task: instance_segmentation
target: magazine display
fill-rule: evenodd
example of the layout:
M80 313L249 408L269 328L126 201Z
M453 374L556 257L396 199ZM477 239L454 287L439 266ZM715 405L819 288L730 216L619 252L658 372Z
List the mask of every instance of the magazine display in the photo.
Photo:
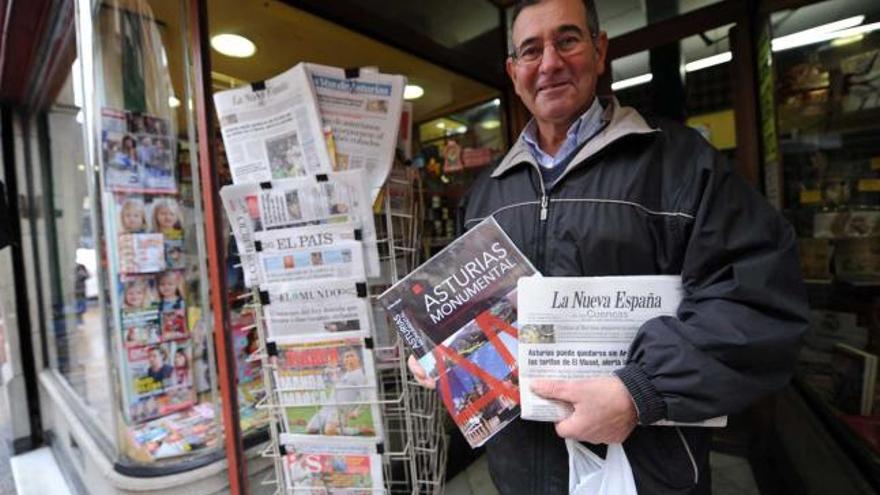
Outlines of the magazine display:
M384 486L381 455L377 455L375 445L346 439L341 441L332 437L323 437L319 441L282 435L281 443L284 448L284 471L286 488L296 493L359 494L365 495L386 493Z
M516 283L519 278L535 275L536 271L491 216L477 225L381 295L379 300L388 312L399 333L428 373L438 380L438 390L447 409L472 447L478 447L508 423L519 415L519 395L517 371L517 316Z
M296 338L298 339L276 339L277 355L274 370L276 384L281 404L285 406L286 432L294 434L371 437L381 439L381 421L377 404L376 376L371 353L361 338L344 338L328 340Z
M626 364L629 346L642 324L650 319L661 316L675 316L683 295L680 276L649 275L645 276L580 277L529 277L520 279L518 284L519 332L519 353L522 418L531 420L554 422L562 421L573 412L568 404L542 398L531 392L530 385L533 379L574 379L609 375ZM725 426L727 418L713 418L701 426Z
M313 175L332 171L331 158L324 142L322 126L311 84L301 64L277 76L267 80L261 85L251 85L214 93L214 99L219 119L226 154L234 183L263 182L275 179Z
M255 233L276 229L345 223L353 224L360 230L366 250L368 276L378 275L379 265L375 226L364 171L357 170L327 174L327 181L319 181L313 177L273 181L270 187L254 183L224 186L221 190L221 196L237 243L243 266L247 287L259 282L255 242Z
M398 139L404 88L406 80L403 76L382 74L361 69L355 78L344 69L309 63L301 64L312 79L323 124L332 131L335 150L335 170L347 170L360 169L365 171L372 199L375 199L391 168Z
M273 284L267 288L268 303L263 306L268 339L274 340L286 337L316 334L325 334L329 338L340 332L369 338L372 329L370 301L367 297L365 284L357 279L328 279L280 284Z

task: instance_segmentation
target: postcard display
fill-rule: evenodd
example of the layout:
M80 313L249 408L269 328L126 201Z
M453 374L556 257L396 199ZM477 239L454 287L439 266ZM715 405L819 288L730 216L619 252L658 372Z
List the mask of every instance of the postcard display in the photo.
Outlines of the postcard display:
M137 461L150 462L180 456L218 443L214 404L207 390L203 402L198 400L195 358L196 350L204 346L204 339L193 337L200 322L200 293L187 287L198 270L198 260L189 255L195 244L195 207L186 191L189 186L179 181L190 176L188 151L177 142L172 120L155 116L105 107L100 111L103 202L106 209L105 224L113 317L122 399L121 412L125 425L126 454Z
M383 285L394 237L386 225L379 240L373 206L392 168L401 110L404 77L302 63L269 80L218 93L214 96L233 184L223 187L220 193L241 260L244 284L250 291L258 341L249 361L262 360L264 398L256 407L269 411L271 442L263 454L276 460L274 476L263 481L288 494L320 489L322 493L391 493L416 491L419 481L443 479L437 472L419 473L417 447L425 448L427 434L414 406L420 393L408 382L399 343L376 334L370 286Z

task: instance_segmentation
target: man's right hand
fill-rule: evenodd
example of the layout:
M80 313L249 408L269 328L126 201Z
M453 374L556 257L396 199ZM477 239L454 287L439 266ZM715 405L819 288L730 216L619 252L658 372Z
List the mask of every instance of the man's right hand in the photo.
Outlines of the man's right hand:
M436 380L430 377L422 366L414 356L410 355L407 363L409 369L414 376L417 382L422 386L431 389L435 389L436 385Z

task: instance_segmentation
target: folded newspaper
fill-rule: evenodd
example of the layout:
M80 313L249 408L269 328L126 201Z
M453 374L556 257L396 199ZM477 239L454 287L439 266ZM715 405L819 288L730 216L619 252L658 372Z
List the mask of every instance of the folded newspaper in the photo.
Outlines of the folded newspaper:
M354 438L339 439L334 437L303 437L282 434L279 442L283 448L284 475L286 488L292 493L301 493L358 494L365 495L386 493L383 480L382 457L377 451L375 444Z
M447 409L472 447L478 447L519 415L519 395L517 373L516 283L519 278L536 274L535 269L494 220L490 218L477 225L381 295L379 301L385 307L398 331L429 374L438 379L438 390Z
M574 379L608 375L625 365L629 347L639 328L646 320L661 316L675 316L683 294L680 276L649 275L645 276L578 277L528 277L519 280L518 289L519 323L519 354L522 418L532 420L557 422L571 414L570 404L541 398L529 390L533 379ZM721 427L726 426L726 416L686 425ZM656 425L685 424L662 421Z

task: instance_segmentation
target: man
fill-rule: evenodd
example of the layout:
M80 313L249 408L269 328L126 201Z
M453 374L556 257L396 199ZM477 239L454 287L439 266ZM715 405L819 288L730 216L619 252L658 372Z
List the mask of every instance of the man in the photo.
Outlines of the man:
M640 494L709 494L710 490L708 459L711 429L649 426L660 419L689 422L737 412L787 384L808 313L798 268L793 231L780 215L752 190L697 133L672 122L648 122L633 109L620 107L616 100L596 98L596 82L604 70L608 38L600 29L592 0L521 1L515 8L512 29L513 52L507 60L507 70L517 93L534 117L502 162L475 183L463 211L466 229L491 214L544 276L576 276L681 274L686 294L675 318L665 317L650 320L641 327L631 347L627 365L611 377L564 381L536 382L534 392L573 404L574 414L557 424L516 420L486 443L492 479L503 494L550 494L567 492L567 454L562 438L576 438L599 452L602 444L623 442ZM413 359L409 365L422 384L432 385Z

